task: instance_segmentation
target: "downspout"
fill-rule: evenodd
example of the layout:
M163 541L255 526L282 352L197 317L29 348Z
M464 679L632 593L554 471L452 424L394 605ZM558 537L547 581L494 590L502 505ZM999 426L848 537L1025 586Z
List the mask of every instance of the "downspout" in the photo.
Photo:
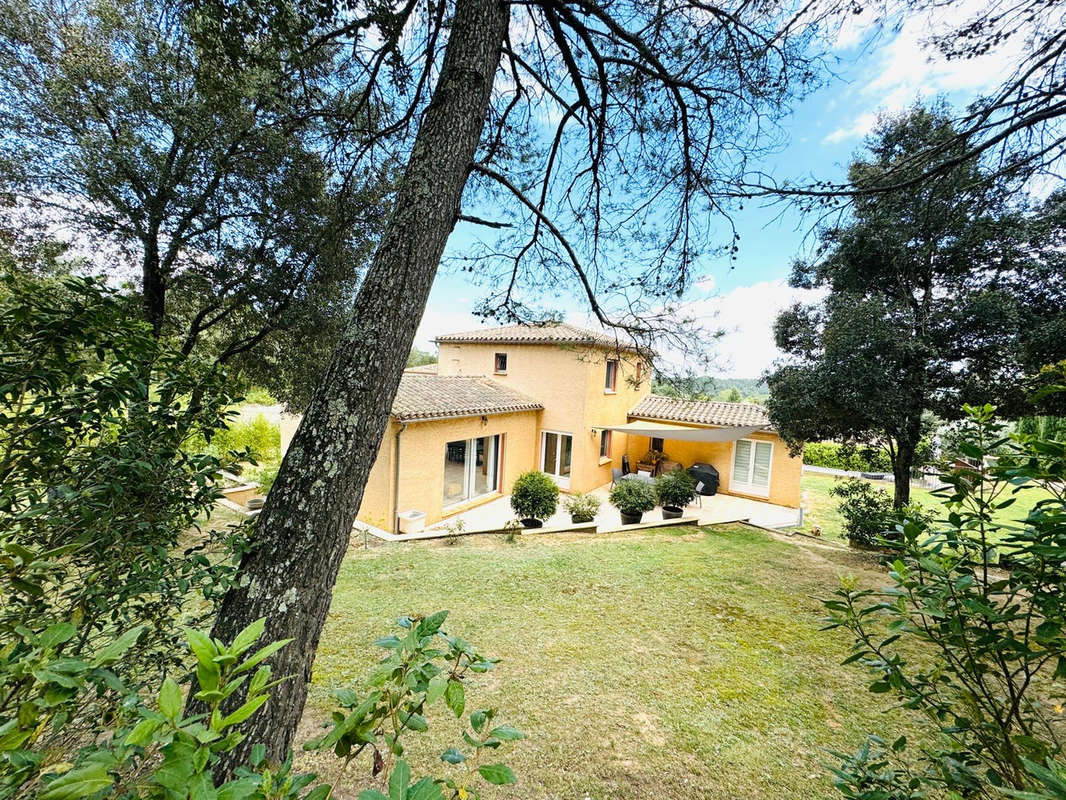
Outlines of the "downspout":
M400 462L400 440L402 433L407 429L407 422L401 422L399 427L395 435L394 464L392 503L393 512L392 519L393 524L392 526L394 534L399 534L398 506L399 488Z

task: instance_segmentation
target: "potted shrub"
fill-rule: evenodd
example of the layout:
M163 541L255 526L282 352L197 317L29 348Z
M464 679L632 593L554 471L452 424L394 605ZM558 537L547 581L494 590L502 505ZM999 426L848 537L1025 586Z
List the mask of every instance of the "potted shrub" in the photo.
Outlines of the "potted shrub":
M655 494L659 503L663 508L662 519L676 519L681 517L683 513L683 508L693 501L695 497L695 480L683 469L662 474L655 481Z
M577 524L593 522L601 504L600 499L594 495L583 493L575 493L564 498L563 503L565 509L571 516L572 523Z
M639 480L628 479L617 482L612 488L609 497L610 501L620 512L623 524L635 524L641 521L643 513L651 510L655 507L656 503L654 490L650 484Z
M552 479L547 474L537 471L529 471L519 476L514 483L511 494L511 506L525 528L538 528L543 525L543 521L551 517L557 510L559 489Z

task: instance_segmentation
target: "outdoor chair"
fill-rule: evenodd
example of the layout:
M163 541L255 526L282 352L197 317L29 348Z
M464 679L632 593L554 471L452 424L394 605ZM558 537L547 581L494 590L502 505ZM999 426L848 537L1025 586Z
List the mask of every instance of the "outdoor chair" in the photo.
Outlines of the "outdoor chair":
M611 472L612 476L611 485L614 486L623 476L623 470L620 468L612 468Z

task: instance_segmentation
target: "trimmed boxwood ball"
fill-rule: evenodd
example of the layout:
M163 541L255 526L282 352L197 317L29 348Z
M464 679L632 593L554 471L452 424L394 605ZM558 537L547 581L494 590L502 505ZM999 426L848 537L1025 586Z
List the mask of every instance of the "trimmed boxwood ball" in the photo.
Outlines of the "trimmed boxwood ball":
M558 487L548 475L539 471L528 471L519 476L513 485L510 500L512 508L520 519L534 519L543 521L551 517L557 510L559 491Z
M640 515L655 508L656 504L655 492L651 486L643 481L630 479L618 481L612 488L609 497L610 501L621 513L632 516Z
M679 470L661 474L656 480L654 490L660 506L677 508L683 508L693 501L696 495L694 478L683 470Z

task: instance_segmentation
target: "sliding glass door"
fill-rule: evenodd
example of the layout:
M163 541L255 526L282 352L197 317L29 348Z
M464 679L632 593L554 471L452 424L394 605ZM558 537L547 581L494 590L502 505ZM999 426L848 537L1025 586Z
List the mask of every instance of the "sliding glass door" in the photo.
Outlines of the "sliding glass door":
M443 506L447 506L457 504L497 490L499 477L500 434L472 439L447 442L444 469Z
M773 446L772 442L741 439L735 442L734 449L732 480L729 488L740 492L765 496L769 494L770 477L772 464Z
M560 487L569 489L570 481L572 450L572 434L550 431L544 431L542 435L541 457L542 471L551 476Z

